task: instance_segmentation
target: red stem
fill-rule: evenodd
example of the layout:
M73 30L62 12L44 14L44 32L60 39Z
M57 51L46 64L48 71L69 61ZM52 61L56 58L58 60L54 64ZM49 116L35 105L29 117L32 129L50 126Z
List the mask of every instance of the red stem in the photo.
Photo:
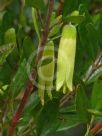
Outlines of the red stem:
M97 123L95 127L91 129L92 134L93 136L102 129L102 121L101 121Z
M49 30L50 24L50 20L53 8L54 2L54 0L49 0L49 6L46 19L46 23L43 31L42 34L41 40L39 45L38 48L36 60L36 64L40 63L39 62L42 57L43 52L45 45L46 44L49 32L50 28Z
M13 118L10 129L9 128L8 136L13 136L13 134L19 119L22 113L28 98L33 88L33 85L31 81L29 81L27 85L27 87L25 91L27 93L24 93L24 95L18 108Z
M60 0L60 4L57 11L57 16L61 15L62 13L63 8L64 4L64 0Z
M27 102L28 98L30 95L33 89L33 86L32 81L29 80L26 88L22 99L18 108L13 118L10 129L9 128L8 136L13 136L14 131L16 127L22 113ZM53 8L54 2L54 0L49 0L49 3L47 15L46 24L43 32L42 35L41 41L38 48L38 53L36 57L36 63L35 61L36 65L37 65L39 61L42 57L43 52L45 45L46 44L49 32L50 20ZM33 72L32 70L32 78L33 76L35 81L36 80L37 72L37 71L35 68ZM40 50L42 51L39 51Z

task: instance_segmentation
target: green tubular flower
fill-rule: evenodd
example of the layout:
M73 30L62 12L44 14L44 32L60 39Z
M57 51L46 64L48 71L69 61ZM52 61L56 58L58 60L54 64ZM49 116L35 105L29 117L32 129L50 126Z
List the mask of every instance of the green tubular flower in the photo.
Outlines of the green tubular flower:
M38 69L38 92L42 105L44 105L44 98L45 90L46 90L48 95L50 98L51 99L52 99L52 95L51 91L53 87L54 70L54 43L51 41L47 43L44 49L43 55L41 61L39 62Z
M62 33L62 35L59 46L58 55L57 70L56 88L57 92L58 91L63 87L63 93L66 93L66 90L72 91L72 86L73 76L74 66L75 60L76 44L76 27L70 24L71 25L68 25L64 26Z

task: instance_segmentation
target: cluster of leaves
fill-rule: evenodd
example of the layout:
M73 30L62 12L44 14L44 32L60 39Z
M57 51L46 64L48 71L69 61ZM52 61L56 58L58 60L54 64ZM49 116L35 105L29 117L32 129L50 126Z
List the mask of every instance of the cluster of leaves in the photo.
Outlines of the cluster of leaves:
M52 20L51 24L52 28L49 34L49 39L53 40L55 47L59 48L58 47L61 34L61 26L70 22L77 26L77 46L75 66L74 75L74 97L73 93L65 95L61 93L56 93L56 90L53 90L53 99L51 100L46 96L46 101L44 106L42 106L38 96L37 91L32 92L28 102L24 110L22 117L19 122L14 135L27 136L25 135L34 136L53 136L80 135L91 136L90 127L94 121L95 122L101 119L102 113L102 101L101 97L102 89L102 37L101 39L102 31L102 12L101 8L100 8L102 4L101 0L65 0L62 12L62 16L57 17L56 14L60 1L56 0L54 6L54 11L52 14ZM6 136L8 132L10 123L13 116L21 99L28 80L28 74L27 67L29 64L31 68L34 66L35 56L33 56L33 60L30 60L32 53L37 49L41 35L41 31L44 25L47 9L47 0L1 0L0 3L0 135ZM75 10L79 11L79 15L72 14ZM83 130L79 125L83 126ZM88 126L88 129L85 128ZM37 20L36 22L35 17Z

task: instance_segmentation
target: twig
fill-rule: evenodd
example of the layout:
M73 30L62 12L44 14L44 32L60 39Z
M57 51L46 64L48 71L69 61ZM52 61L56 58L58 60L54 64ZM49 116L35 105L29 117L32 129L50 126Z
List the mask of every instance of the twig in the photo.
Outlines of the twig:
M9 128L8 136L13 136L14 131L19 120L22 113L27 102L28 98L30 95L33 89L33 84L31 80L29 80L26 88L25 91L24 95L16 112L13 118L10 129ZM50 19L52 12L54 4L54 0L49 0L48 11L47 13L46 24L44 28L44 32L43 30L41 41L38 47L38 50L36 58L36 63L35 61L36 65L37 65L40 60L42 56L45 45L46 44L49 32L50 20ZM31 74L34 80L36 80L37 75L37 71L38 70L34 69Z
M62 19L60 19L57 23L53 24L49 29L50 30L54 28L56 26L62 23Z
M92 115L91 120L87 127L87 130L85 136L88 136L90 132L91 127L93 123L95 117L96 116Z
M92 135L95 136L97 132L101 131L102 129L102 121L101 121L97 123L96 126L91 129Z
M57 16L61 15L62 13L63 8L64 4L64 0L60 0L60 4L57 11Z
M8 136L13 136L14 131L19 120L24 108L28 98L33 88L33 85L31 81L29 79L26 90L25 91L24 95L18 108L13 118L10 129L9 128Z
M50 20L53 8L54 2L54 0L49 0L49 6L47 14L46 22L43 32L42 31L42 36L41 41L38 47L38 50L36 59L36 63L37 65L40 60L42 56L45 44L47 41L48 36L49 32Z
M53 41L61 37L61 35L57 35L59 36L51 37L51 39ZM49 42L50 40L50 39L48 40Z
M91 69L88 75L85 80L85 82L89 80L90 78L94 73L96 71L102 66L102 64L100 64L100 63L102 59L102 52L98 57L93 64ZM95 127L91 129L91 131L93 136L102 129L102 120L101 122L97 123ZM90 125L89 128L88 130L90 129ZM89 132L90 131L88 131L88 132ZM87 132L86 133L87 135Z
M70 92L63 96L61 100L60 101L60 107L64 106L63 105L71 100L75 94L74 90L73 92Z
M86 76L84 80L86 83L91 77L101 66L100 61L101 63L102 57L102 53L100 53L100 54L96 59L94 63L92 65L89 72Z

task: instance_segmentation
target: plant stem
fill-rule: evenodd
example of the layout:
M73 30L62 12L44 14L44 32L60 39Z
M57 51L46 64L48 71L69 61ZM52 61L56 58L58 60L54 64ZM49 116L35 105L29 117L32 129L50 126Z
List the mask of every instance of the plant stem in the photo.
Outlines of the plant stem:
M98 57L96 59L92 65L92 66L88 74L85 78L84 81L87 82L91 77L102 65L101 63L100 65L100 63L102 59L102 53L100 53Z
M49 0L49 6L47 14L46 23L44 28L42 34L41 40L39 44L38 49L36 60L36 64L38 64L38 63L42 57L43 52L45 45L45 44L47 41L48 35L49 33L50 21L51 16L53 8L54 2L54 0Z
M93 135L93 136L102 129L102 121L99 122L95 125L96 126L92 128L91 131Z
M88 136L90 132L91 128L92 125L95 117L96 116L92 115L90 123L87 128L87 130L85 136Z
M27 102L28 98L30 95L33 89L33 84L31 80L29 79L26 89L25 89L23 97L17 110L12 120L11 126L8 132L8 136L13 136L14 131L20 118L25 106ZM41 41L38 47L38 50L36 58L36 62L35 62L36 64L36 66L42 57L43 52L45 45L46 44L49 32L50 20L53 9L54 4L54 0L49 0L48 10L47 14L46 23L44 29L44 31L42 33ZM31 74L32 77L35 81L37 76L37 71L38 70L34 69Z
M13 136L14 131L19 120L24 108L27 101L28 97L30 94L33 88L32 82L30 80L27 85L27 87L25 91L27 93L24 93L24 95L18 108L13 118L10 129L9 128L8 136Z
M57 11L57 16L61 15L62 13L63 8L64 4L64 0L60 0L60 4Z
M63 98L62 96L62 99L60 101L60 107L64 106L64 104L65 104L71 100L75 94L74 92L71 92L67 93L66 96L65 94Z

